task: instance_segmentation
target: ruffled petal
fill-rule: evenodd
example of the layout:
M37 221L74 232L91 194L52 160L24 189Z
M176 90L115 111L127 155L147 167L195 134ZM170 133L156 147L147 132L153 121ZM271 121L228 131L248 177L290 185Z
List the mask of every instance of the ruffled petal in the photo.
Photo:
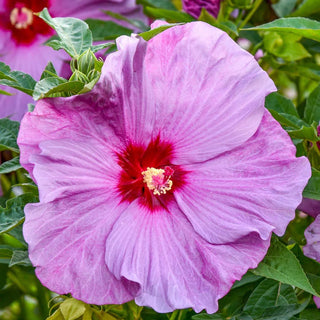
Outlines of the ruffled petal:
M196 22L168 29L147 42L135 37L120 37L117 42L119 51L108 57L103 68L101 78L95 89L101 91L111 87L113 92L117 92L117 100L121 102L111 110L119 127L119 133L135 143L145 144L148 137L156 138L160 134L162 141L171 141L175 148L175 155L181 163L205 161L215 156L238 146L252 136L260 123L264 110L264 100L266 95L275 89L274 84L251 55L244 51L220 30L201 22Z
M19 140L24 165L31 170L40 192L40 204L30 204L25 208L26 220L23 230L25 238L29 245L30 259L35 266L37 275L43 284L57 293L71 293L74 297L89 303L99 304L114 303L122 303L132 299L139 286L128 281L117 281L106 266L104 260L106 237L110 231L114 222L126 207L117 193L117 185L120 172L114 145L119 149L119 142L105 120L109 111L98 105L94 94L64 99L49 99L40 101L37 105L35 111L26 115L21 124Z
M253 57L237 45L226 33L203 22L196 22L170 28L153 38L149 41L145 60L145 66L148 78L152 85L155 98L156 118L154 130L155 135L161 134L161 139L172 141L175 146L176 157L185 163L204 161L239 146L255 133L263 115L265 96L276 89L273 83L266 73L261 69Z
M30 162L31 155L36 155L40 153L39 143L48 140L57 141L61 139L70 139L75 145L79 142L84 141L89 144L88 148L90 148L91 140L94 146L101 146L108 145L113 151L113 146L120 146L120 142L108 122L109 113L108 104L110 103L108 95L98 96L92 92L83 95L66 98L43 99L37 103L34 111L26 114L21 123L18 142L21 152L20 162L32 175L34 164Z
M304 254L307 256L320 262L320 216L318 215L315 220L305 231L305 236L307 243L303 248Z
M195 233L191 225L176 206L172 206L169 211L159 211L151 213L146 209L142 208L137 202L133 202L117 221L107 239L106 246L106 263L117 279L125 278L140 285L140 291L137 292L135 300L137 304L151 307L160 312L169 312L175 309L191 307L198 313L204 308L210 313L215 312L218 308L217 300L226 294L235 280L240 279L247 269L255 267L265 254L269 245L269 240L262 240L256 235L252 234L235 242L217 246L210 245Z
M95 19L108 19L108 14L107 16L102 10L107 10L119 13L126 13L131 12L139 8L134 0L97 0L93 1L85 0L76 0L67 2L63 0L55 0L51 2L50 10L54 16L61 17L65 16L76 17L80 19L92 18Z
M118 101L108 108L111 116L110 122L115 125L117 134L128 141L136 144L147 145L151 139L155 118L155 103L153 97L153 92L147 77L144 67L144 62L147 42L140 38L122 36L117 39L117 44L119 51L107 57L102 72L101 77L94 90L100 95L105 95L106 90L111 90L114 94L113 100Z
M304 157L300 158L295 158L295 148L287 134L266 110L266 112L258 130L244 145L202 164L184 166L189 173L187 177L188 182L184 188L175 192L175 197L180 208L186 215L198 233L208 241L212 243L223 243L236 240L252 232L258 233L262 239L268 239L272 231L282 236L290 220L294 218L295 210L302 198L302 192L311 174L309 161Z
M88 138L81 141L76 141L65 139L61 139L53 141L45 141L40 143L40 147L41 151L40 155L31 155L30 160L35 166L33 173L38 185L40 194L40 202L49 202L53 200L87 191L105 192L105 199L109 198L111 194L115 194L118 181L118 177L120 174L120 168L117 162L116 154L112 152L107 144L102 141L98 141Z
M105 193L95 191L80 192L73 196L68 196L49 203L29 204L25 207L26 220L23 227L24 236L29 245L29 256L36 269L36 273L43 285L60 294L71 293L73 297L89 303L98 304L120 304L132 299L133 295L126 290L129 285L117 280L109 271L104 261L105 241L114 221L121 213L124 208L106 200ZM140 288L135 284L131 282L130 287L131 293Z

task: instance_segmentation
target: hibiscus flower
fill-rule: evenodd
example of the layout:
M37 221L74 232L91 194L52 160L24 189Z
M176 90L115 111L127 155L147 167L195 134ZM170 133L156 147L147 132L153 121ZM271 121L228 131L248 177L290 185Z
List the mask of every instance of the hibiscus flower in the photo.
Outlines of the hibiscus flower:
M272 231L281 236L302 198L301 193L310 175L310 168L307 158L295 158L295 148L287 134L264 107L265 96L276 89L274 84L249 53L243 50L225 33L203 22L195 22L168 29L147 42L136 36L129 37L123 36L117 39L118 51L107 57L100 80L92 91L86 94L67 98L51 98L38 101L33 112L27 113L22 121L18 141L21 151L21 163L30 173L39 187L40 203L27 205L25 211L24 236L29 245L30 258L42 283L57 293L71 293L73 297L89 303L99 304L122 303L134 298L138 305L149 306L160 312L189 307L198 312L204 308L211 313L218 309L217 302L248 269L256 267L267 251Z
M70 16L82 19L90 18L103 19L107 17L101 10L109 10L128 15L130 17L136 17L141 15L141 11L135 4L135 0L100 0L96 1L80 0L65 1L59 0L0 0L0 60L10 66L12 70L18 70L29 74L38 80L47 63L51 60L59 73L65 57L62 52L55 52L52 48L42 45L54 34L52 29L41 19L32 13L39 12L46 6L53 17L63 17ZM2 89L14 93L14 97L0 95L0 118L8 116L15 120L21 120L22 116L27 110L27 104L33 102L32 98L25 94L6 87Z

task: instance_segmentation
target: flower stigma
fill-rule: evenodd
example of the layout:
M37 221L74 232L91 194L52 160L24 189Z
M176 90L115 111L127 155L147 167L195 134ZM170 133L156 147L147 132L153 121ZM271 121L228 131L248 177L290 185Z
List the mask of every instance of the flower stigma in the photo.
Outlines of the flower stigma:
M10 21L13 26L18 29L25 29L30 25L33 23L33 12L29 9L25 7L20 8L16 7L11 12L10 17Z
M167 166L163 169L157 169L152 167L148 167L147 170L146 170L141 173L143 177L143 182L146 183L149 190L153 191L153 194L156 195L166 194L167 191L171 190L173 183L170 179L174 171L171 167Z

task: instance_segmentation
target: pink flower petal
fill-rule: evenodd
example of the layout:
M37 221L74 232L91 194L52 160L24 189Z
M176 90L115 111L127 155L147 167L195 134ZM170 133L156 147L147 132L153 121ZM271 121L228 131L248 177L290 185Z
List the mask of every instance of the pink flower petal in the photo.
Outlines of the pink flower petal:
M36 269L36 274L43 284L59 294L71 293L73 297L89 303L100 304L113 303L123 303L133 298L126 288L128 284L124 285L121 281L116 280L114 276L110 273L104 262L105 241L115 219L120 215L123 208L105 200L105 193L94 191L83 191L74 197L68 196L49 203L29 204L25 207L26 219L24 226L24 236L29 245L29 256ZM137 284L131 284L132 290L138 290Z
M55 17L69 16L76 17L80 19L85 19L90 18L101 19L106 20L108 16L102 11L111 11L123 14L140 11L140 19L147 19L142 13L142 8L136 5L136 1L132 0L94 0L96 1L80 0L67 1L61 0L53 0L50 8Z
M307 228L305 232L305 236L307 243L304 247L303 250L305 255L320 262L320 216L318 215L315 219L315 221Z
M15 89L9 87L1 86L0 89L8 92L12 94L12 96L9 96L0 94L0 118L8 117L12 120L20 121L22 117L28 110L28 103L35 103L32 97L26 94Z
M84 141L77 141L69 139L61 139L54 141L45 141L40 144L41 154L31 156L30 160L35 166L33 173L39 187L40 193L40 202L48 202L71 195L75 195L80 192L89 191L95 191L99 193L104 191L106 195L115 194L120 168L117 163L117 159L110 146L102 141L97 141L89 137L82 140Z
M220 1L222 0L182 0L183 7L184 11L185 11L197 19L200 15L202 9L207 9L208 13L216 17L217 17L220 9Z
M303 198L301 203L299 204L298 209L298 210L302 211L307 214L315 218L319 213L320 215L320 201L315 199Z
M307 158L295 158L295 148L287 134L266 110L266 112L258 130L244 145L202 164L184 166L189 173L187 187L174 193L179 206L191 222L198 233L211 243L223 243L236 240L252 232L257 232L264 239L268 239L272 231L279 235L283 234L290 220L294 218L295 210L302 198L301 194L311 174Z
M67 98L45 99L39 101L36 106L35 110L31 113L27 113L21 123L21 129L18 138L18 142L21 152L20 163L32 174L34 164L29 161L32 154L40 154L39 144L43 141L50 140L55 140L70 138L75 144L82 141L86 141L91 137L93 145L96 146L102 142L119 146L120 142L107 122L109 115L108 105L112 103L107 99L106 95L98 97L94 94L86 94Z
M313 298L315 305L316 303L317 308L320 308L320 298L315 296Z
M91 95L64 99L47 99L38 103L35 112L27 114L21 126L29 129L19 136L21 150L30 152L28 159L34 167L33 176L39 187L41 204L30 204L25 208L26 220L24 227L24 236L29 245L30 258L36 268L37 275L44 285L61 294L70 293L75 297L89 303L101 304L110 303L123 303L133 298L128 288L134 292L139 289L135 283L117 281L105 265L104 258L106 237L115 221L127 205L121 203L116 188L120 169L112 145L115 138L107 139L110 132L103 119L104 111L98 108L93 116L92 110L97 107L92 104Z
M171 141L175 146L175 153L181 164L204 161L236 147L248 139L256 130L261 120L264 110L264 100L266 95L275 89L273 82L259 66L253 57L243 50L220 30L201 22L170 28L148 42L147 51L145 41L121 36L117 42L119 51L107 58L98 87L103 94L103 88L109 88L108 82L112 78L113 85L117 83L118 92L123 87L122 97L123 102L113 114L122 114L123 120L119 124L130 140L140 143L145 142L145 137L152 134L154 139L160 133L161 139ZM243 99L243 92L246 92L246 99Z
M156 123L155 132L159 131L164 140L169 139L175 142L177 157L185 163L204 161L224 152L232 149L244 142L255 132L262 118L265 96L276 89L273 83L267 75L259 66L253 56L244 51L223 32L205 23L197 22L171 28L163 32L149 41L145 64L148 75L154 90L156 105Z
M116 123L120 134L127 136L128 140L138 144L146 145L146 139L151 139L155 113L155 102L153 98L153 93L143 65L145 57L147 42L140 38L122 36L117 39L118 52L108 56L103 68L101 77L94 90L99 96L104 95L111 90L118 95L113 98L119 102L115 103L113 108L109 111L110 115L111 121Z
M254 268L265 254L269 245L269 239L265 241L253 234L243 238L236 242L225 245L214 246L209 244L196 234L190 224L183 216L177 207L172 207L169 212L164 210L152 213L142 208L134 201L118 219L107 239L106 246L106 262L109 268L118 280L123 277L140 285L141 289L137 294L135 300L137 304L149 306L160 312L169 312L175 309L191 307L198 313L205 308L210 313L215 312L218 308L217 300L226 294L235 280L239 279L250 268Z

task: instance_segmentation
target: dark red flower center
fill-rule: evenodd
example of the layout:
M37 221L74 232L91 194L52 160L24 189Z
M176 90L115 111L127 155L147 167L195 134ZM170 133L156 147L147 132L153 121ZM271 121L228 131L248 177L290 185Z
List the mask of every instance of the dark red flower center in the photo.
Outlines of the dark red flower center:
M172 164L173 154L173 148L171 144L167 142L162 142L159 137L152 141L145 147L130 143L123 152L117 154L118 162L122 169L118 185L118 189L123 201L131 202L138 199L140 204L146 207L152 211L158 210L162 208L166 209L169 202L174 200L173 193L184 185L187 172L177 165Z
M49 36L53 34L53 30L41 19L33 13L40 12L44 7L50 8L50 0L7 0L5 3L4 8L1 8L0 10L5 10L0 12L0 29L11 31L11 37L17 45L21 45L26 46L30 45L36 40L38 35L47 35Z

